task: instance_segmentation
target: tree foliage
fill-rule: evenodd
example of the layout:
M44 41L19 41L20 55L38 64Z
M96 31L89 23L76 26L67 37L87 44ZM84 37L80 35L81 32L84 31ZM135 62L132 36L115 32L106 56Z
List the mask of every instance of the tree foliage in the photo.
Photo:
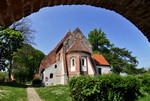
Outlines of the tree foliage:
M114 47L110 49L110 53L108 54L104 54L104 55L109 62L113 68L112 69L113 72L118 74L120 73L135 74L136 74L136 72L137 68L134 68L138 65L138 61L135 59L137 58L131 55L133 53L129 51L125 48L122 48Z
M38 66L39 68L40 63L45 56L46 55L42 52L36 49L30 45L28 44L24 44L22 48L18 50L16 54L13 59L13 63L14 73L15 78L16 78L22 83L26 80L31 80L33 79L33 75L37 72Z
M1 26L0 35L0 54L1 52L0 59L0 69L5 69L7 67L9 74L9 79L11 74L12 59L14 55L14 51L15 53L19 47L20 48L24 40L23 36L20 32L10 29L11 28L3 29ZM6 61L7 63L9 65L6 65Z
M8 28L4 29L5 28L0 27L0 54L1 52L0 57L0 70L4 70L7 66L9 68L7 68L9 72L9 77L10 79L12 65L13 63L13 58L17 55L13 53L17 52L17 49L21 48L21 45L24 43L32 44L34 43L33 40L34 38L33 33L36 32L32 29L31 28L31 20L26 18L25 18L21 19L21 20L14 23ZM26 74L27 72L25 71L28 71L24 68L23 64L20 69L19 69L22 74ZM22 59L18 59L19 62ZM24 62L26 62L25 60Z
M88 41L91 43L93 51L105 52L109 50L107 49L113 46L113 45L112 43L111 45L109 39L106 38L106 34L104 32L103 33L101 29L93 29L95 30L91 31L90 32L88 35Z
M121 48L117 47L116 48L114 44L111 44L109 39L107 39L106 34L100 29L95 29L89 33L88 36L88 40L91 44L93 47L93 52L95 53L99 53L103 55L110 64L111 67L113 72L118 74L122 73L133 74L139 74L144 72L144 68L138 69L135 67L138 65L138 61L137 61L136 57L132 56L132 52L126 49L127 48Z
M34 38L34 33L37 32L33 29L31 27L32 24L30 19L26 18L22 18L22 19L13 23L10 27L11 28L20 32L25 36L23 36L24 40L24 43L31 44L36 44L33 42Z

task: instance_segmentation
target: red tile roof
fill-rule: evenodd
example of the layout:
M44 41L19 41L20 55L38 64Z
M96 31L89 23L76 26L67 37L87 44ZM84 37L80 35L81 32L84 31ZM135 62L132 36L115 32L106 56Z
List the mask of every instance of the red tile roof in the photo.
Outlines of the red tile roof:
M53 65L56 61L56 52L60 46L71 34L71 32L68 32L65 36L53 50L43 59L41 63L39 68L42 69L43 69L51 65L52 63Z
M99 54L92 54L93 59L96 61L96 64L101 65L109 65L109 64L105 58L101 55Z

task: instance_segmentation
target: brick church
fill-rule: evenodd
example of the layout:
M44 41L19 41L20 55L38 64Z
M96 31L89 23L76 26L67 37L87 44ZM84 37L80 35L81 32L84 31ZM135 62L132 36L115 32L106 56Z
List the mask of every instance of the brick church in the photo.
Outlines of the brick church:
M82 33L79 28L77 28L72 32L69 31L65 36L58 44L42 61L40 65L39 70L40 78L42 79L42 83L46 86L51 85L64 84L62 85L67 84L67 82L68 78L76 75L85 74L93 76L95 75L102 74L106 74L111 73L110 69L111 69L109 64L102 55L98 54L92 54L92 47L91 45L86 38Z

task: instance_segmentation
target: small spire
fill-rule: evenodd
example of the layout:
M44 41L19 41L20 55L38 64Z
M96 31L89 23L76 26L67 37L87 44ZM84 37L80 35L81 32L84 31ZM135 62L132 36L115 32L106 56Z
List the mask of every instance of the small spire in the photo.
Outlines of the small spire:
M80 29L78 27L72 32L75 33L82 33Z
M70 27L68 31L69 32L71 32Z

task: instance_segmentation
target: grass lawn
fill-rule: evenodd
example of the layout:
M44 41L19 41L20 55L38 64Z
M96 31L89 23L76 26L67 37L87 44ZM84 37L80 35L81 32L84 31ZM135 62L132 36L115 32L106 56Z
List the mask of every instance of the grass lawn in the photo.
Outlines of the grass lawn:
M1 85L0 83L0 101L27 101L27 92L26 87L18 84L14 82L13 83L7 84L3 84Z
M56 85L58 86L53 86L43 87L35 88L35 89L41 98L45 100L46 101L72 101L70 97L69 96L69 87L65 85Z

